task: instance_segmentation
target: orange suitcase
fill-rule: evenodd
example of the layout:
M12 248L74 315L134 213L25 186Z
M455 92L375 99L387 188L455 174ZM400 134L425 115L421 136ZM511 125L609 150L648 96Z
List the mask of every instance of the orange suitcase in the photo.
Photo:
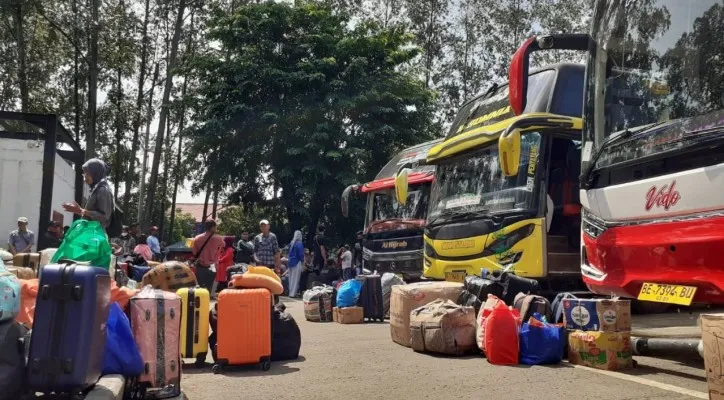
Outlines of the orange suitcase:
M270 359L271 355L272 325L272 295L268 289L233 289L229 288L219 293L217 303L218 310L217 335L217 361L211 371L216 374L220 372L224 366L260 364L262 370L269 370L271 366Z

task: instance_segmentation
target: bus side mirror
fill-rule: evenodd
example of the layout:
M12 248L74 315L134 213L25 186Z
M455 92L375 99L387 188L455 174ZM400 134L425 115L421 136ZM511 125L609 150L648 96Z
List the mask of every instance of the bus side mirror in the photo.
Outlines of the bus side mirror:
M499 152L498 154L501 167L503 174L507 177L517 176L520 162L521 150L521 133L519 129L514 129L504 133L499 137L498 144Z
M514 54L509 69L509 101L511 108L516 115L521 115L526 107L529 70L529 64L530 54L535 51L542 50L564 50L587 51L591 54L595 54L596 44L588 34L567 34L555 34L538 37L534 36L527 39L523 43Z
M341 196L341 205L342 215L346 218L348 217L349 213L349 198L352 191L356 191L358 189L358 185L351 185L344 189L344 190Z
M408 180L409 168L403 168L398 171L395 177L395 192L398 204L404 205L406 202L408 194Z

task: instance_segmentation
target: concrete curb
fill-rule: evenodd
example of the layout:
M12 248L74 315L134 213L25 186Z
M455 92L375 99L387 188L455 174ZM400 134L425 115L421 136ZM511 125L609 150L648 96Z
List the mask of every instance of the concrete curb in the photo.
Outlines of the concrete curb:
M122 400L124 392L125 380L122 375L107 375L100 378L100 379L93 389L85 396L85 400Z

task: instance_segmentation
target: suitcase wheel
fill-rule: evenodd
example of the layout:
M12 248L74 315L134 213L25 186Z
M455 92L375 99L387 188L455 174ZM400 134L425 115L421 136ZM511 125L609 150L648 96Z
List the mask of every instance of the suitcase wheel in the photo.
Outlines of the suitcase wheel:
M212 366L212 373L215 374L219 374L222 370L223 369L222 365L217 363Z
M263 360L260 366L262 371L266 371L270 370L271 366L271 362L268 360Z

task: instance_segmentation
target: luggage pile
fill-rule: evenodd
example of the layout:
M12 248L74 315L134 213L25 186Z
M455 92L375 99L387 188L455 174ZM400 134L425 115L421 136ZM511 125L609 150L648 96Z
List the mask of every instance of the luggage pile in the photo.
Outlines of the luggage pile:
M383 277L376 274L370 275L360 275L352 279L338 283L338 287L323 285L315 286L305 292L303 296L305 318L312 322L336 322L344 324L354 324L377 321L383 322L385 317L385 307L383 299Z
M608 370L619 370L629 368L633 365L630 334L632 322L631 313L631 304L630 300L614 299L583 299L567 298L562 300L562 306L565 327L568 331L568 356L569 362L594 368Z
M8 388L0 393L0 400L21 398L25 391L76 395L89 391L104 374L119 374L125 376L127 399L160 399L179 396L183 358L193 358L197 367L203 366L209 349L209 322L218 337L211 349L216 361L212 369L216 374L223 366L260 363L263 370L270 369L270 361L297 358L301 343L299 327L283 306L273 307L273 296L281 293L281 282L261 270L233 276L230 288L220 292L216 310L210 311L209 291L196 286L196 278L187 265L175 262L160 264L148 269L138 280L146 284L141 291L127 288L129 264L119 263L111 268L101 268L63 260L40 266L40 278L20 279L0 263L0 291L4 297L0 307L0 387ZM41 255L26 257L31 261L44 259Z

